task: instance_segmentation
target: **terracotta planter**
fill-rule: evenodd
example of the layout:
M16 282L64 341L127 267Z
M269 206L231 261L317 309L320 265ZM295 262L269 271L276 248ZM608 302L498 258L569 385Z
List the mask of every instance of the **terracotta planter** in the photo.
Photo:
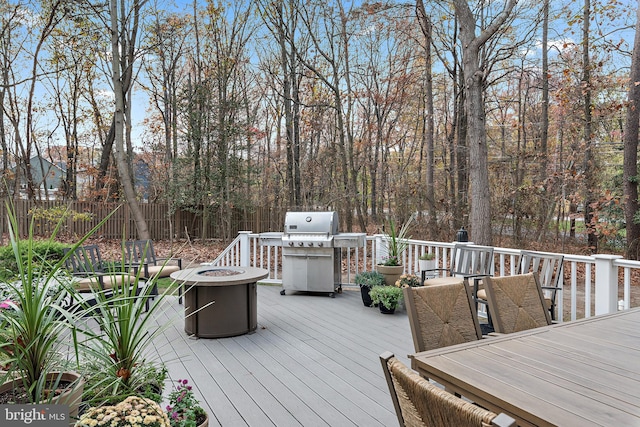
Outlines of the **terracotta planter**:
M208 413L205 413L206 417L205 421L198 425L198 427L208 427L209 425L209 420Z
M79 408L82 398L85 382L79 373L71 372L64 372L61 374L57 372L51 372L47 377L52 381L58 380L58 375L60 375L59 381L73 383L73 387L59 395L52 398L51 401L52 404L69 405L70 426L74 425L78 416ZM16 386L21 386L22 384L20 380L11 380L0 385L0 394L12 390Z
M402 274L404 270L403 266L386 266L378 264L377 267L377 271L384 275L385 279L385 284L389 286L393 286L398 279L399 279Z

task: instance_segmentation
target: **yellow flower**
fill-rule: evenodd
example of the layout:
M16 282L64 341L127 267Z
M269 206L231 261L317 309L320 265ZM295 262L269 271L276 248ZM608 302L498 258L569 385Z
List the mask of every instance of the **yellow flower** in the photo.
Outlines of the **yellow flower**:
M404 274L400 276L400 278L395 282L395 286L400 288L409 287L415 287L422 286L420 278L419 279L416 275L410 274Z
M148 427L169 427L170 423L166 414L156 402L136 396L131 396L123 401L113 406L108 406L97 408L91 408L82 415L76 426L79 427L92 427L109 425L111 427L141 427L143 424Z

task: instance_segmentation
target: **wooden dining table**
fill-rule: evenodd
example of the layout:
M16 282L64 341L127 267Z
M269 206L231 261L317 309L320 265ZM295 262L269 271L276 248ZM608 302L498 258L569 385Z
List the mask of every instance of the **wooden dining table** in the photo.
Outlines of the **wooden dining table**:
M485 338L481 340L409 355L414 370L442 385L447 389L497 413L504 412L516 419L519 426L640 426L640 307L630 310L547 326L517 333Z

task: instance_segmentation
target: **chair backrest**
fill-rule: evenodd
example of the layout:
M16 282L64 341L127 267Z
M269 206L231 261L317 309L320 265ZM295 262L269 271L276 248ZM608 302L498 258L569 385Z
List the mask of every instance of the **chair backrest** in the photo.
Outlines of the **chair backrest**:
M483 279L487 295L489 309L495 331L499 333L511 333L551 324L550 314L546 307L537 272L499 277L487 277Z
M450 276L458 276L491 275L493 270L494 258L493 256L494 248L492 247L476 245L465 245L456 244L452 253Z
M383 370L389 389L400 426L449 426L464 427L497 426L504 427L516 425L515 420L503 414L498 415L452 394L431 383L406 366L389 352L385 352L380 357Z
M126 253L128 262L133 263L142 263L146 262L150 265L157 265L157 261L153 246L153 240L136 240L134 241L126 241L125 244Z
M97 245L78 246L73 252L65 261L65 265L66 269L74 273L94 273L102 271L102 260L99 248ZM66 254L73 250L70 248L66 248L62 251Z
M555 319L556 315L555 311L557 292L561 290L563 285L561 280L563 273L563 265L564 255L530 251L521 251L518 267L518 272L521 274L532 272L538 272L540 284L544 295L550 302L550 310L552 319Z
M470 341L481 339L482 335L471 293L469 286L464 279L460 279L459 283L453 284L438 284L421 287L408 287L403 290L410 325L416 352L424 351Z

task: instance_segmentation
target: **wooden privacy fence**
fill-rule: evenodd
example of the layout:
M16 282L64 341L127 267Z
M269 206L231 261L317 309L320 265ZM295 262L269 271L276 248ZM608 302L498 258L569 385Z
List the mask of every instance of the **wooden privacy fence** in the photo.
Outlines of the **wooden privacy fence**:
M231 215L222 219L218 213L210 212L208 223L203 225L202 214L183 210L170 213L169 204L139 204L146 220L151 239L164 240L172 238L183 238L200 239L203 235L203 229L206 225L206 238L224 238L233 239L241 230L282 231L286 208L258 207L251 209L233 209ZM76 237L85 235L103 219L115 210L113 214L94 235L108 239L137 239L137 232L129 206L125 204L92 202L71 202L14 200L13 202L19 223L21 236L28 236L30 223L33 219L34 234L38 236L49 236L54 229L61 215L56 215L51 219L39 214L34 219L32 213L35 207L43 212L52 211L57 208L66 208L70 212L89 213L89 219L78 219L71 215L66 218L59 233L64 236ZM3 234L8 232L6 205L3 200L0 206L0 230ZM224 224L226 230L222 230L220 224Z

